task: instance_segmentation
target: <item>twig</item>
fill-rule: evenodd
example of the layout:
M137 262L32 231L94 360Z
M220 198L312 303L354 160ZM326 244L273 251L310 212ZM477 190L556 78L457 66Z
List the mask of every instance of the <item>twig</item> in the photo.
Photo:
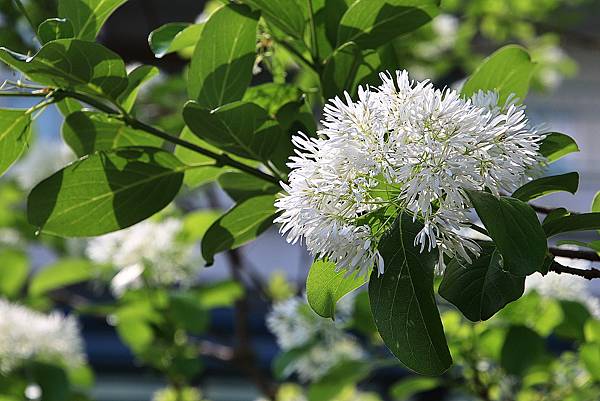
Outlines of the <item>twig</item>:
M596 262L600 262L600 257L597 253L593 251L577 250L568 249L553 247L549 247L549 250L552 255L562 257L574 259L579 259L591 261Z
M555 272L559 274L565 273L574 275L590 280L600 278L600 269L593 268L587 269L578 269L563 265L555 261L553 261L551 265L549 270Z

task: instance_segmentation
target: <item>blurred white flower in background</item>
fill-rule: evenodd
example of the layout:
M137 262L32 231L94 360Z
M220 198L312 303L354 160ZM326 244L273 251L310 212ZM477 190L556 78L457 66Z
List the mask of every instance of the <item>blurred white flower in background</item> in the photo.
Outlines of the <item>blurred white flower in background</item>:
M36 360L62 364L66 367L77 367L84 363L85 359L82 341L77 320L72 316L65 316L57 312L46 314L34 311L26 307L0 299L0 374L7 374L29 360Z
M317 380L325 375L332 368L342 361L362 360L365 356L365 352L353 336L343 331L344 321L343 316L336 317L335 321L324 319L314 313L303 298L295 297L284 301L276 303L267 317L267 325L276 338L278 344L283 351L289 351L295 349L303 349L304 352L286 367L285 375L296 373L301 380L306 382ZM345 297L347 302L352 302L353 297ZM348 309L348 304L342 308Z
M145 284L144 279L152 286L191 285L204 263L198 251L193 244L189 244L179 240L183 225L181 220L174 218L167 218L161 221L147 220L126 229L91 239L87 244L85 252L89 259L99 264L108 264L114 266L118 271L111 284L112 289L115 295L121 295L126 289L139 287Z

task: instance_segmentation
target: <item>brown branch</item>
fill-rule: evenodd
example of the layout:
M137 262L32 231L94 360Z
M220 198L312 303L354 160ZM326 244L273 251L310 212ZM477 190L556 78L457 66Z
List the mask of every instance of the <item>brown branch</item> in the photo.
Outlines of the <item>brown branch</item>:
M590 280L600 278L600 269L595 268L585 269L578 269L563 265L557 262L553 261L551 265L549 270L555 272L559 274L565 273L574 275Z
M553 247L549 247L550 253L555 256L568 258L575 259L579 259L586 260L594 262L600 262L600 256L595 251L575 250Z

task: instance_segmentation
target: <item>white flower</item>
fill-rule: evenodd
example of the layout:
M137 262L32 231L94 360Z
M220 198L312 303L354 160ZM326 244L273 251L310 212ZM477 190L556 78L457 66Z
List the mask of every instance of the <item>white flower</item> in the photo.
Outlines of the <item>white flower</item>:
M471 206L465 194L465 189L480 190L487 188L497 195L502 190L510 192L522 185L540 164L542 160L538 152L541 137L530 125L524 110L512 97L504 104L498 104L498 94L479 92L470 99L463 99L458 92L449 89L437 90L428 81L418 82L410 81L406 71L398 71L395 77L381 73L382 83L378 88L359 88L358 101L353 101L347 93L344 101L336 97L325 108L323 125L318 138L308 138L301 134L293 138L296 155L290 158L289 185L282 184L287 194L275 202L280 214L276 220L290 243L305 239L308 250L317 258L327 258L335 263L338 269L358 270L365 274L373 266L383 273L383 262L376 250L378 241L402 208L424 223L424 228L414 240L422 249L440 247L439 271L443 270L443 255L458 255L468 261L479 251L476 243L458 234L465 226Z
M63 364L68 367L75 367L84 363L83 343L80 336L78 324L75 318L71 316L66 317L57 312L46 315L29 309L23 306L10 303L0 298L0 374L7 374L28 360L40 360Z
M204 264L191 245L182 243L178 238L182 228L182 222L172 217L159 222L147 220L126 229L92 239L87 243L86 254L91 260L100 264L111 264L121 271L113 279L112 287L115 294L120 295L126 288L137 287L143 285L141 277L143 272L151 285L172 285L177 284L188 285L192 283L201 268Z
M287 366L286 374L297 373L301 381L312 381L317 380L326 374L329 370L342 361L349 360L361 360L365 355L364 351L354 337L343 331L343 323L337 318L335 322L328 319L321 318L312 311L304 300L296 297L277 303L267 317L267 325L276 338L279 345L283 351L300 348L305 348L304 353Z

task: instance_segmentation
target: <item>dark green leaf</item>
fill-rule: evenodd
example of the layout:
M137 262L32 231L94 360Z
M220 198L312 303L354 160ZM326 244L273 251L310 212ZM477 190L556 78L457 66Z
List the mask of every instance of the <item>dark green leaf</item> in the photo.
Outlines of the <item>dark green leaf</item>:
M319 58L323 60L327 58L331 53L337 42L337 32L340 25L340 21L343 15L347 10L352 1L340 0L313 0L314 20L318 46Z
M506 336L504 343L502 347L500 363L507 373L519 376L523 374L529 367L538 362L544 356L545 350L544 340L534 331L524 326L511 326Z
M56 87L77 89L95 95L105 95L115 99L127 87L127 78L124 62L118 55L98 43L72 39L61 39L46 44L35 55L31 57L13 52L5 48L0 48L0 60L23 73L31 80L40 84Z
M28 199L28 217L30 223L46 233L65 236L94 236L125 228L146 219L162 209L172 201L182 184L185 166L170 153L154 148L135 147L119 149L109 152L100 152L76 161L43 181L32 190Z
M282 134L276 121L270 118L266 111L256 104L241 101L228 104L211 112L195 102L188 102L185 106L183 114L186 123L193 133L202 139L223 150L249 159L266 161L272 153L276 146L278 141Z
M335 314L336 304L341 298L365 284L368 280L368 275L358 276L357 272L349 273L341 268L338 272L334 263L322 260L315 260L310 269L306 284L306 293L309 305L319 315L326 318L334 318Z
M261 195L270 194L276 194L282 190L280 187L259 178L244 173L231 171L221 174L218 179L219 184L224 191L236 202L240 202L249 198Z
M524 292L525 278L514 276L502 270L502 259L494 244L487 243L480 243L482 250L480 256L469 265L457 258L453 259L447 266L439 290L440 295L459 308L466 317L472 321L487 320L507 304L519 298Z
M503 269L512 274L520 276L525 276L533 273L542 267L547 251L547 245L545 236L536 214L530 206L520 200L508 197L497 197L484 191L466 191L477 213L495 244L503 260Z
M62 127L62 135L64 140L79 157L99 151L111 150L117 148L131 146L145 146L160 147L162 144L162 140L147 133L129 127L122 121L102 113L91 111L80 111L70 114L65 120Z
M565 134L554 132L545 134L546 136L542 142L541 142L539 151L546 158L549 163L556 161L569 154L575 152L579 152L578 146L572 138Z
M212 264L214 259L214 255L223 251L237 248L254 239L263 232L270 227L275 216L276 211L274 204L276 197L275 195L264 195L248 199L236 205L228 211L212 225L206 233L202 242L202 254L208 265Z
M15 249L6 248L4 249L0 249L0 260L2 261L0 264L0 296L7 298L12 298L18 295L26 280L29 272L29 265L27 256L23 251Z
M353 42L348 42L343 45L334 51L332 55L327 60L323 72L322 85L325 98L333 98L341 94L345 91L353 92L352 86L355 80L356 75L362 60L361 49Z
M548 238L561 233L580 231L596 230L600 230L600 213L596 212L590 212L592 213L573 214L558 216L550 220L546 219L542 226Z
M337 43L338 47L348 42L355 42L362 48L376 48L388 42L396 37L413 31L430 21L438 12L436 1L430 0L358 0L350 6L341 19L337 36Z
M372 336L377 333L377 328L371 310L368 292L359 292L355 298L355 302L352 321L350 327L355 330L366 336Z
M586 323L591 317L591 315L586 306L579 302L566 300L560 300L559 302L563 315L563 321L555 328L555 333L559 336L582 342L585 340L584 328Z
M42 391L44 401L64 401L69 399L70 386L66 372L60 367L49 363L41 362L34 362L30 368L29 373L32 377L33 382L37 383L40 387Z
M106 21L115 10L128 0L59 0L58 5L58 13L60 17L68 19L72 24L76 37L84 40L93 41Z
M0 175L4 174L8 169L21 155L29 143L31 135L31 115L22 110L0 109Z
M529 182L516 190L511 196L512 197L525 202L533 200L551 193L562 191L569 192L573 194L578 190L579 180L579 175L575 172L564 174L539 178Z
M229 3L213 13L205 24L197 44L191 62L188 78L188 93L191 99L197 100L200 106L210 109L241 99L252 78L252 69L255 61L256 39L256 32L258 20L258 15L249 11L245 6Z
M40 296L50 291L89 280L93 275L93 267L89 261L82 259L64 259L44 268L33 277L29 286L29 294L33 296Z
M516 45L509 45L501 48L485 59L473 73L465 83L462 89L462 94L466 97L470 97L479 90L486 91L494 90L499 92L500 95L499 104L503 104L511 94L516 95L522 103L526 96L535 65L531 60L529 53L523 47Z
M70 21L66 19L62 18L52 18L46 20L39 25L38 30L38 36L42 44L55 40L60 39L65 39L74 37L74 32L73 27Z
M436 378L426 377L410 377L400 381L392 386L390 393L393 399L399 401L404 401L410 399L415 395L422 392L433 390L441 385L440 380Z
M439 375L448 369L452 362L446 341L439 313L436 306L433 290L433 270L438 258L437 251L422 252L414 245L414 238L423 226L406 213L401 213L390 230L380 241L379 251L385 262L385 273L381 276L374 269L369 284L369 295L372 310L378 330L387 346L402 363L419 374L430 375Z
M303 39L306 18L303 13L303 9L300 5L298 0L280 0L276 1L264 0L243 0L243 2L249 5L253 8L261 10L261 15L270 23L285 33L298 39Z
M126 88L117 100L126 111L130 112L133 108L138 94L143 84L157 76L160 72L158 68L150 65L142 65L132 70L128 75L128 84Z

